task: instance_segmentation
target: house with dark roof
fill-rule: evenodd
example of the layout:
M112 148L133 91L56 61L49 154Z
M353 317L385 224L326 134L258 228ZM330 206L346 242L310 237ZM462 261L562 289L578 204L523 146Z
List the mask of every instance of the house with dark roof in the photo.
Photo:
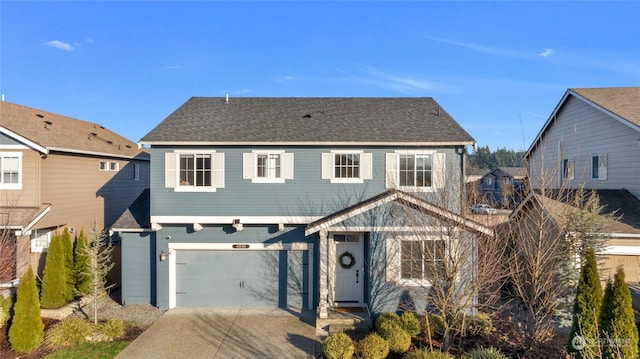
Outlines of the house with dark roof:
M123 259L122 294L125 303L150 303L162 308L224 306L297 308L315 310L321 319L337 308L354 307L371 314L398 309L409 301L419 310L426 307L420 296L412 296L412 288L428 286L435 279L425 267L443 265L448 234L434 222L445 221L472 237L493 235L492 229L466 218L460 194L464 187L465 147L475 144L473 138L431 98L211 98L192 97L142 138L141 143L149 146L151 155L151 180L149 206L141 199L111 228L122 236ZM420 226L410 218L424 221Z
M497 206L508 207L520 201L519 195L522 191L526 183L526 169L522 167L498 167L483 175L480 181L480 187L482 195L486 201Z
M0 283L4 286L13 286L30 265L35 271L42 272L44 259L52 234L66 227L74 238L83 229L88 235L93 227L98 231L111 227L120 216L149 185L149 153L135 143L98 124L8 102L2 101L0 105L0 239Z
M620 87L616 88L572 88L567 90L530 146L525 157L528 164L529 180L533 189L539 188L569 190L581 187L596 190L605 211L615 211L620 218L619 225L609 225L608 246L606 250L607 259L603 265L604 269L624 265L627 279L636 282L640 281L640 225L638 221L640 206L640 105L640 87Z

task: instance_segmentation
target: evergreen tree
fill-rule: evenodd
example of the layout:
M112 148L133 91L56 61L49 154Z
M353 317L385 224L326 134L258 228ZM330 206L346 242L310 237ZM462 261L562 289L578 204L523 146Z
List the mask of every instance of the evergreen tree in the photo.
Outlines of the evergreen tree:
M91 290L91 259L89 255L88 248L89 242L83 230L81 230L76 243L75 252L75 266L74 271L75 283L75 287L78 293L82 295L90 294Z
M598 320L603 299L603 293L599 278L595 252L594 248L589 248L586 253L583 264L574 300L573 311L573 323L569 338L568 351L575 354L575 358L597 358L598 349L592 345L597 342L598 334ZM582 348L576 346L576 336L582 337L585 341L586 347Z
M41 304L43 308L59 308L66 304L67 298L67 281L64 246L61 235L57 234L52 237L48 250L44 267L41 291Z
M75 279L73 275L74 271L74 267L73 248L71 237L68 228L65 228L61 236L61 240L63 245L64 253L65 275L66 288L65 295L65 299L69 301L73 300L75 296L74 290L75 284Z
M600 332L601 334L602 358L638 358L638 330L636 326L635 321L630 291L625 282L625 275L622 267L618 267L613 282L608 281L605 291L599 321Z
M17 290L17 298L14 307L14 313L12 323L9 332L9 341L14 351L27 353L39 347L44 337L44 325L41 319L40 306L38 299L38 293L34 274L32 269L29 265L28 271L22 277Z

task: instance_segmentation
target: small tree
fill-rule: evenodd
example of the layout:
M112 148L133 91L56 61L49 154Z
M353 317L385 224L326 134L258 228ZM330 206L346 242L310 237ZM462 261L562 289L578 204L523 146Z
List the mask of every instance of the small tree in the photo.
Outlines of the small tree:
M602 358L638 358L638 330L636 326L635 321L630 291L625 281L625 275L622 267L618 267L612 283L609 279L606 287L599 319L600 325L602 349L603 354Z
M107 275L114 265L112 261L112 253L114 248L110 238L102 231L98 231L94 222L88 244L84 249L82 253L78 253L82 256L86 255L89 259L90 265L90 271L84 274L85 277L89 277L90 289L88 295L92 298L94 324L97 324L97 301L102 294L112 286L107 286Z
M586 253L574 299L573 312L573 322L568 344L568 351L575 353L575 358L595 358L598 353L597 348L591 347L598 337L598 319L603 299L603 293L599 278L595 252L594 248L589 248ZM584 339L587 346L578 351L573 343L575 336L580 336Z
M75 284L74 276L73 275L74 271L74 267L73 248L71 237L68 228L65 228L61 236L61 240L63 245L64 258L65 272L66 273L65 278L66 286L65 297L67 301L73 300L75 296L74 290Z
M9 341L14 351L21 352L29 352L39 347L44 337L44 325L41 319L40 307L38 299L38 293L36 285L35 278L32 268L30 266L23 276L17 290L17 298L14 307L14 314L11 326L9 330Z
M58 234L52 237L47 253L43 275L41 291L41 304L43 308L60 308L67 302L67 276L66 259L64 245L62 237Z
M83 230L81 230L76 242L74 264L74 275L76 292L81 295L89 294L91 290L91 259L88 255L88 250L89 242Z

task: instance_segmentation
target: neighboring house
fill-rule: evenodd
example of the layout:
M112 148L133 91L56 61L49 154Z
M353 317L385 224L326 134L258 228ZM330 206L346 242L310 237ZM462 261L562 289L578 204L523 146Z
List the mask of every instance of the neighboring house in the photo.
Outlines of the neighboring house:
M508 207L520 201L519 196L525 183L526 175L526 169L522 167L498 167L482 176L481 181L481 190L484 197L489 203L504 207Z
M640 192L640 87L600 88L568 89L535 139L525 155L529 168L529 178L532 188L540 188L570 190L583 186L588 189L597 189L605 211L615 211L622 216L621 227L613 227L610 235L607 262L604 267L614 267L624 263L628 281L637 281L640 276L640 224L637 220Z
M475 142L432 98L191 98L141 140L151 151L151 187L148 199L141 196L111 229L123 238L123 301L127 303L151 303L162 308L216 306L263 306L314 309L322 319L334 308L342 306L363 307L377 314L412 302L418 311L426 305L411 294L413 287L431 284L423 266L442 263L447 242L443 227L434 225L436 220L446 221L470 236L493 235L492 229L465 218L460 193L464 187L465 147ZM430 221L431 225L423 227L409 218ZM407 264L420 256L413 266Z
M0 250L0 282L5 286L14 285L30 264L41 275L45 255L52 235L66 227L75 239L82 229L89 236L94 225L98 231L110 227L125 210L149 185L149 154L135 143L97 124L3 101L0 105L0 238L3 238Z

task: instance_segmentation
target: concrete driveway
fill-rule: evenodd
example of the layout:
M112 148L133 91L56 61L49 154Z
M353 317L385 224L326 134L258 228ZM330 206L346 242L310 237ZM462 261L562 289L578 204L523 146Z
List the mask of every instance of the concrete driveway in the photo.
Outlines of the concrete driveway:
M306 311L296 313L281 309L225 308L176 308L168 311L115 358L121 359L202 358L316 358L316 352L321 352L321 344L316 340L314 321L316 312Z

